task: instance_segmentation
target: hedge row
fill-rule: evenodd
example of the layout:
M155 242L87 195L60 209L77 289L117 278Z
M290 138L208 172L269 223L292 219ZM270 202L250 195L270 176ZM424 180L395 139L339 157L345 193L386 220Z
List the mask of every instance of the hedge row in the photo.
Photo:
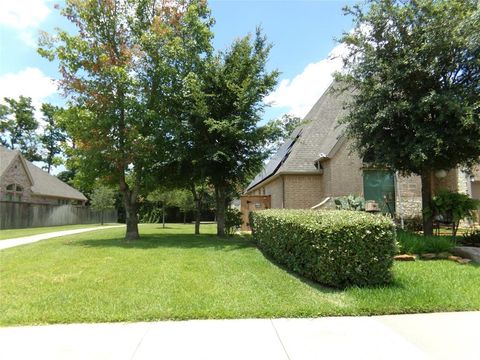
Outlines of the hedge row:
M396 249L395 229L391 219L362 212L347 211L277 210L266 210L250 213L250 222L254 239L265 254L273 258L276 262L305 277L325 285L335 287L379 285L389 283L392 279L392 270L393 259Z

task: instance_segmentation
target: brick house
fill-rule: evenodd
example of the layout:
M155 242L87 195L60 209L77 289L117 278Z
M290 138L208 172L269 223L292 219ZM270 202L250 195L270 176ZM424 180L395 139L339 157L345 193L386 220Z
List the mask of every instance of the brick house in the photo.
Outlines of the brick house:
M18 150L10 150L0 145L0 201L21 202L36 204L65 205L63 204L79 204L84 205L87 199L82 193L63 182L56 177L51 175L37 167L30 162L26 160Z
M305 117L306 123L295 130L289 140L284 143L261 172L255 178L246 189L245 195L270 195L269 203L272 208L315 209L332 207L334 197L352 194L363 197L367 200L375 200L383 210L405 218L412 218L421 215L421 181L419 176L404 176L384 170L371 168L357 155L351 151L349 142L343 135L344 126L338 123L345 114L344 104L350 94L335 92L333 83L325 92ZM447 171L437 171L432 180L434 189L445 188L455 191L467 193L476 198L480 198L480 167L471 173L467 173L458 168Z

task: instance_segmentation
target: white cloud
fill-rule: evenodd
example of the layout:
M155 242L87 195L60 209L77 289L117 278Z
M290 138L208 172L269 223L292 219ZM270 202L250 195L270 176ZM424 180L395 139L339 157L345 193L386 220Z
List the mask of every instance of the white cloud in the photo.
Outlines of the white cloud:
M0 24L17 29L35 28L47 17L50 12L50 8L46 5L47 1L43 0L16 0L12 1L6 1L2 2L2 6L0 8Z
M20 39L30 46L36 46L36 40L34 35L37 31L40 24L44 21L51 11L51 10L47 4L50 0L7 0L2 2L0 9L0 25L12 28L17 31Z
M36 114L37 119L39 118L40 108L41 104L50 96L57 92L57 86L54 81L54 80L45 75L40 69L29 67L16 73L8 73L0 76L0 103L3 103L4 97L14 98L16 99L21 95L33 98L32 99L32 103L35 107L37 111Z
M295 76L292 80L288 79L282 80L276 90L267 97L265 101L275 107L285 107L289 109L288 112L296 116L304 117L331 83L333 79L332 75L335 72L341 70L343 64L342 57L347 51L344 45L340 44L332 49L327 58L315 63L311 63L306 66L301 74Z

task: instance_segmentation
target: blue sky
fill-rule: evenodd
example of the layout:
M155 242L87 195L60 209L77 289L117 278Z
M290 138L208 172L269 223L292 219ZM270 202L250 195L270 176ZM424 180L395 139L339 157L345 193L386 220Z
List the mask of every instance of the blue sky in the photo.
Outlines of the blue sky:
M351 1L328 0L291 1L283 0L244 1L212 0L208 3L216 20L214 45L219 50L225 49L234 39L255 31L257 25L261 26L273 46L268 66L272 69L278 69L281 73L278 87L266 100L273 105L265 113L264 120L275 118L287 112L303 117L331 82L331 72L339 68L340 58L343 49L333 40L352 27L351 19L344 16L341 9L344 5L355 3ZM60 2L51 0L14 0L3 2L0 8L0 100L5 96L17 97L21 94L32 97L36 106L44 102L62 103L52 80L58 78L56 63L50 63L36 54L36 39L40 30L51 31L56 27L64 28L69 25L54 8L54 4Z

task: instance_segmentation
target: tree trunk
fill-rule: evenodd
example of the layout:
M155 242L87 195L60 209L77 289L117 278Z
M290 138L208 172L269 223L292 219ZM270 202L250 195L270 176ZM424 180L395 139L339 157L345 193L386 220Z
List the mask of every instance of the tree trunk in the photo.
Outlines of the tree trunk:
M222 185L217 185L219 186L215 186L216 209L217 231L217 235L222 237L226 235L225 232L225 222L226 200L226 187Z
M183 223L185 226L186 222L186 218L187 214L185 210L183 213Z
M423 230L424 236L429 236L433 235L433 224L432 201L432 173L430 169L423 170L421 175L422 193L422 203L423 225Z
M124 202L126 217L126 232L125 239L126 241L135 240L140 238L138 228L137 199L138 189L136 188L132 191L126 182L123 176L120 181L120 192L122 193Z
M196 190L194 184L192 184L191 189L190 189L192 193L194 201L195 207L194 211L195 231L195 235L199 235L200 233L200 225L201 213L202 199L201 197Z
M101 224L103 227L104 223L104 211L102 208L101 213Z
M452 239L455 243L456 239L456 236L459 226L460 221L453 221L452 224Z
M139 239L138 223L137 208L137 202L136 196L131 196L135 194L133 194L129 191L124 193L124 202L126 214L126 227L127 225L125 239L127 241Z
M165 229L165 204L163 204L162 207L162 228Z

